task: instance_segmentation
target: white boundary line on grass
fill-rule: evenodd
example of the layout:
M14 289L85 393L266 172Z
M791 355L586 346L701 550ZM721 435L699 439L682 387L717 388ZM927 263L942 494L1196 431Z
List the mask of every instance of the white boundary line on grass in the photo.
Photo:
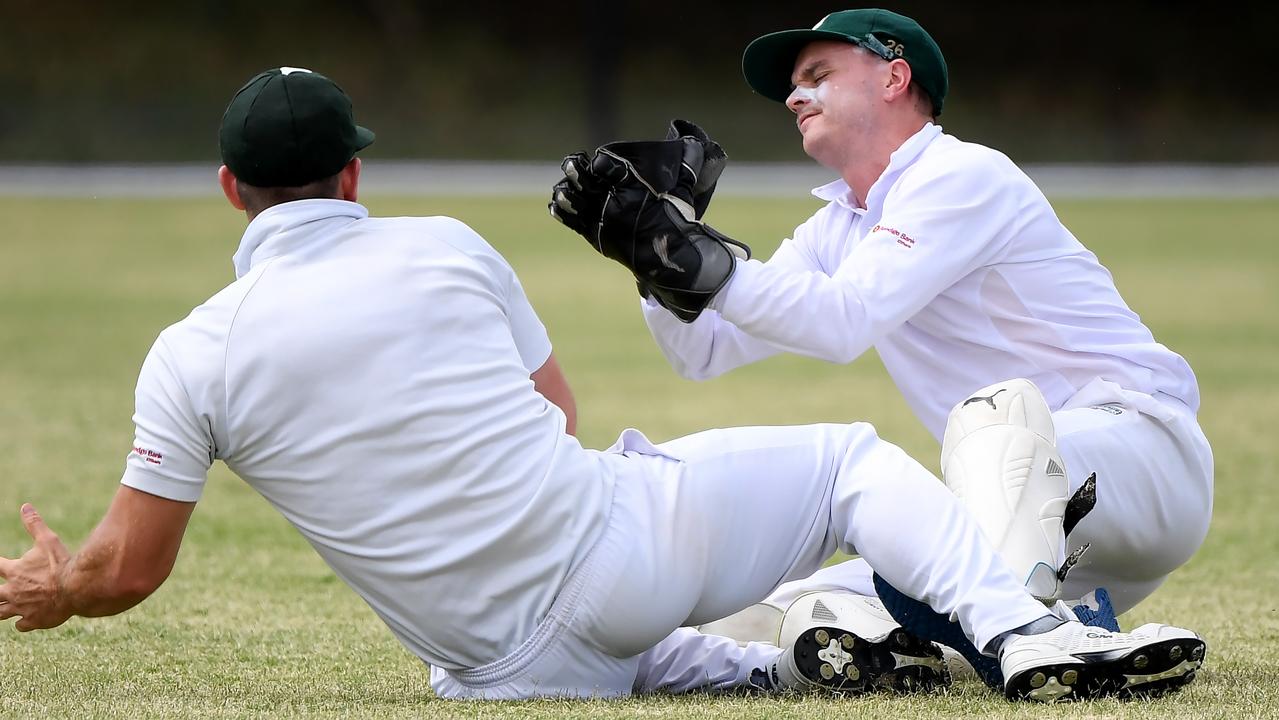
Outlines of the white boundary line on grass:
M1279 165L1236 166L1226 165L1096 165L1042 164L1023 167L1049 197L1060 198L1279 197ZM215 162L201 163L137 165L0 165L0 196L149 198L218 196ZM511 163L447 161L395 161L366 159L361 189L370 194L431 195L544 195L560 176L556 161ZM752 197L807 197L810 189L834 179L832 174L813 164L736 163L729 166L716 193Z

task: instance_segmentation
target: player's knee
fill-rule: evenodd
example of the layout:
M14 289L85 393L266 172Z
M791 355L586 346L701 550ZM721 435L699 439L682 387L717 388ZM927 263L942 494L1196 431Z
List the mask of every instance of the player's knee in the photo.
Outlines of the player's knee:
M1063 524L1069 488L1064 464L1054 444L1055 434L1050 410L1038 389L1028 380L1014 379L983 388L955 406L950 415L943 444L942 467L944 483L967 507L985 536L997 548L1007 565L1021 578L1038 598L1054 598L1057 591L1057 570L1065 558Z
M1093 571L1106 576L1131 582L1150 582L1159 580L1183 565L1198 551L1206 537L1209 520L1205 517L1163 518L1156 522L1149 518L1134 517L1122 522L1110 522L1102 526L1087 517L1080 525L1076 534L1071 534L1072 545L1091 544L1083 559Z
M1028 429L1044 438L1050 444L1055 444L1056 436L1051 412L1042 394L1036 385L1029 380L1017 378L990 385L977 390L953 407L948 417L943 441L942 460L944 464L958 442L979 429L993 425L1015 426Z

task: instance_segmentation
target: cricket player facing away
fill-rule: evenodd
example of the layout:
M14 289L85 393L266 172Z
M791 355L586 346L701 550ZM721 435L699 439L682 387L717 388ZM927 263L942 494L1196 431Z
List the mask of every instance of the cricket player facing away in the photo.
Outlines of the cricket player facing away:
M644 317L664 354L683 377L703 380L784 351L846 364L873 347L916 415L942 444L943 481L960 496L1028 591L1049 603L1064 597L1072 604L1109 598L1121 614L1149 595L1202 544L1211 516L1213 472L1212 452L1195 418L1200 399L1195 377L1184 359L1158 342L1118 293L1110 273L1061 223L1035 184L1002 153L946 135L936 123L949 89L946 65L938 45L914 20L883 9L832 12L811 29L770 33L751 42L743 56L744 77L755 91L794 112L805 152L840 178L812 192L829 203L796 229L767 262L722 256L742 245L697 223L686 223L694 238L713 233L726 251L703 239L699 245L707 264L697 300L685 306L664 296L654 279L640 276ZM592 158L570 155L551 210L599 247L596 231L576 215L594 207L585 194L615 190L606 214L620 214L626 181L615 178L644 164L644 153L619 143ZM783 610L810 590L844 590L873 597L871 564L857 559L784 587L752 616L762 627L730 623L713 626L729 634L774 640ZM1072 493L1080 509L1096 504L1082 521L1065 511ZM666 256L672 256L676 233L655 233ZM703 202L688 219L701 219Z
M350 100L332 81L306 69L283 68L258 74L233 97L222 120L220 182L228 200L251 220L233 257L236 280L160 335L142 366L136 392L136 437L118 493L100 524L76 554L70 554L29 504L20 513L35 546L19 559L0 559L0 618L19 617L19 631L54 627L73 617L119 614L153 593L167 577L212 462L219 458L283 514L411 652L430 665L433 688L446 698L609 697L642 692L753 687L765 692L811 688L937 687L947 681L937 648L898 629L875 639L820 622L803 630L789 648L747 643L683 628L734 613L767 597L782 581L808 576L836 549L859 553L902 592L958 617L970 640L1002 663L1009 697L1042 700L1151 692L1188 683L1203 657L1205 645L1193 632L1153 623L1126 635L1089 628L1035 600L1005 566L959 501L927 471L864 424L713 430L655 446L630 429L607 451L584 450L571 433L572 400L545 331L508 263L473 230L448 217L373 218L357 201L361 164L355 156L374 136L354 123Z

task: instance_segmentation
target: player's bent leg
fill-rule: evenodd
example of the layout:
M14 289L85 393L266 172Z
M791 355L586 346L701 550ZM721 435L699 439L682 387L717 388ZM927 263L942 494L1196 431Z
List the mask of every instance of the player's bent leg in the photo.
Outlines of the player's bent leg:
M633 496L622 501L632 514L630 555L620 560L618 586L600 601L595 625L582 628L598 646L617 656L641 652L665 638L676 624L693 625L728 615L761 600L781 582L810 574L837 548L860 553L907 589L960 616L977 639L988 642L996 634L1043 616L1046 612L1013 580L954 498L930 473L898 448L879 439L869 425L713 430L659 446L668 458L651 481L618 484L618 492Z
M756 428L708 431L647 449L652 457L635 458L654 471L643 482L618 483L619 504L624 507L633 541L619 564L619 586L601 600L595 622L584 625L586 635L615 656L647 650L640 688L684 689L689 673L712 685L729 677L746 683L756 668L740 665L744 657L721 651L705 652L697 645L715 641L691 632L668 633L676 625L692 625L728 615L763 599L784 580L810 575L839 544L830 532L831 495L840 463L859 448L880 443L870 426L827 426ZM690 643L691 652L672 652L671 644ZM680 658L699 659L697 667L681 667ZM638 440L633 448L644 451Z
M849 594L815 593L794 604L779 646L769 643L739 643L729 638L701 633L691 628L680 628L641 656L634 686L635 693L736 690L743 688L764 691L837 691L850 694L882 689L900 692L926 691L947 686L949 679L938 647L921 641L902 630L869 598L851 599Z
M995 634L1045 616L1044 607L1031 599L994 552L969 514L935 477L896 446L878 439L872 434L840 460L834 481L827 533L837 539L839 549L850 554L860 554L876 571L912 597L922 598L942 612L956 613L968 634L979 644L988 642Z
M1065 465L1055 446L1056 433L1048 405L1033 382L1016 378L980 389L952 409L944 436L941 462L943 481L963 503L1009 567L1034 596L1050 604L1059 597L1058 572L1065 559L1064 519L1069 489Z
M800 635L815 628L838 628L849 632L858 640L859 666L854 673L860 676L860 668L868 665L876 669L869 687L906 692L944 687L949 684L952 665L946 663L942 648L919 638L901 627L889 614L877 596L849 592L836 584L835 589L803 592L792 598L784 609L773 604L787 593L776 592L766 600L722 620L699 626L699 631L731 638L744 647L752 643L765 643L782 648L791 648L801 641ZM843 674L842 664L839 669L832 667L831 672ZM824 573L820 571L806 580L814 580ZM826 581L814 581L812 585L824 585ZM811 637L801 642L813 642Z
M777 428L711 432L662 448L670 456L658 471L635 482L619 482L615 502L625 508L620 537L628 538L610 566L616 578L574 623L574 634L611 657L625 657L629 649L652 637L639 653L668 638L676 615L693 624L755 603L789 576L810 573L825 555L837 548L860 554L895 586L959 618L969 638L985 649L1010 632L1042 632L1044 623L1057 623L1008 571L958 501L935 478L896 447L879 440L868 426L822 426L814 428ZM860 681L875 670L862 654L847 651L843 628L829 626L824 648L816 631L800 634L790 656L813 652L822 663L792 662L797 673L788 673L785 653L760 674L769 679L818 682L848 678L851 662ZM725 638L722 667L712 667L696 653L674 653L685 658L646 676L648 685L680 687L673 677L749 677L740 647ZM1018 662L1017 670L1049 667L1061 657L1048 651L1033 661ZM1122 659L1104 658L1092 664L1103 670ZM1086 654L1086 647L1066 643L1066 650ZM653 638L665 622L668 630Z
M730 616L698 626L702 632L730 637L742 644L753 642L780 644L779 637L784 616L793 611L796 600L815 592L829 592L874 597L875 591L872 581L872 571L865 561L859 558L826 566L806 577L783 583L762 601Z
M1089 473L1097 474L1097 502L1093 511L1080 522L1069 538L1070 550L1088 542L1091 547L1066 579L1062 597L1079 597L1095 587L1106 587L1118 613L1126 612L1154 591L1170 573L1193 556L1206 535L1212 509L1213 467L1211 451L1193 415L1187 410L1168 409L1157 417L1116 402L1061 411L1053 415L1072 487L1077 487Z
M758 642L776 645L780 644L778 638L785 613L785 609L765 600L748 607L725 618L701 624L696 627L699 632L729 638L743 646L752 642Z
M700 632L692 628L678 628L656 645L639 656L633 689L636 694L661 693L678 694L693 691L713 692L746 689L769 689L760 676L761 669L771 666L783 651L774 645L763 643L739 644L730 638Z

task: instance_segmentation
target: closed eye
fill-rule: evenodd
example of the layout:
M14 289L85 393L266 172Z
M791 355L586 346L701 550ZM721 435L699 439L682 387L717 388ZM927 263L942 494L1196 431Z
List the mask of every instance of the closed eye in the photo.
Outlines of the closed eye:
M821 81L831 73L831 69L824 60L819 59L806 65L793 75L793 79L792 88L802 84L814 84Z

